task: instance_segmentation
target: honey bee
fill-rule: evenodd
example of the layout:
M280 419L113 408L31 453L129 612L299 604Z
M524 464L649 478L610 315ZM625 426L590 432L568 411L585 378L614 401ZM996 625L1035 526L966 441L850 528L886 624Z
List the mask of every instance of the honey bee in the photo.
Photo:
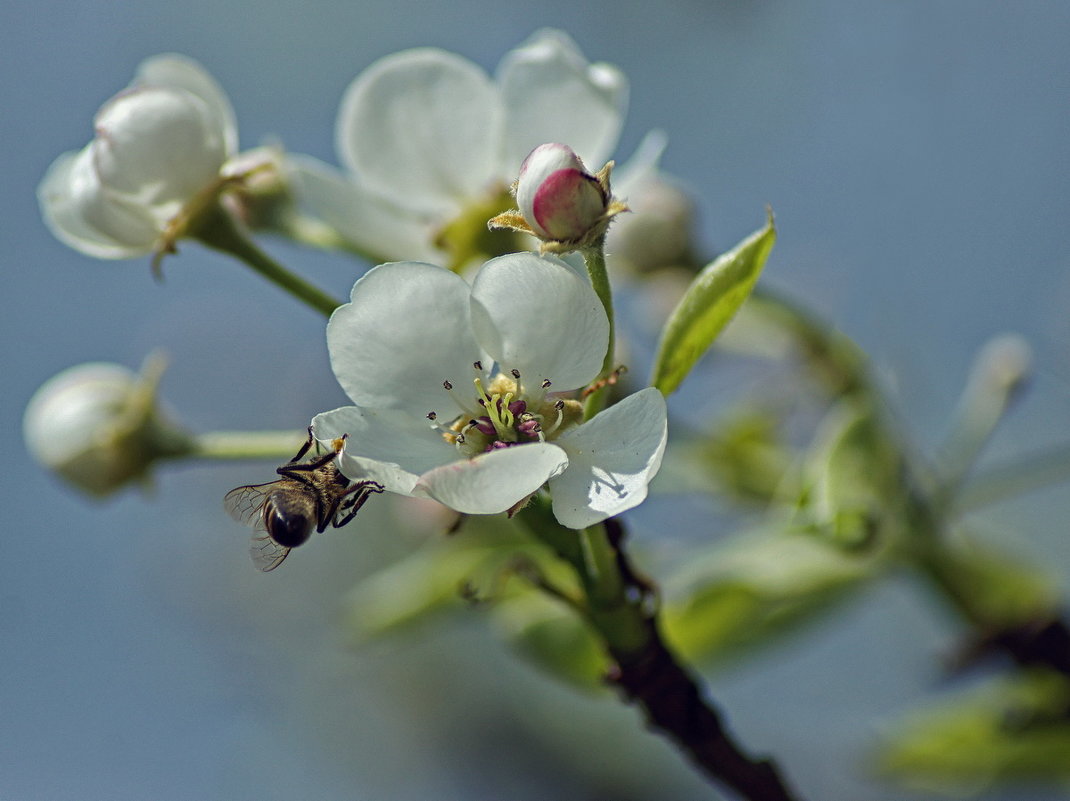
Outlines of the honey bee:
M301 462L315 442L310 426L308 440L289 462L277 468L276 472L281 478L262 484L240 486L227 493L224 499L224 507L235 520L253 527L250 553L255 566L263 572L274 570L283 562L291 550L307 541L313 529L322 534L329 525L338 528L352 520L371 494L384 492L383 486L375 481L363 480L352 483L338 469L336 459L343 451L346 437L334 440L332 452Z

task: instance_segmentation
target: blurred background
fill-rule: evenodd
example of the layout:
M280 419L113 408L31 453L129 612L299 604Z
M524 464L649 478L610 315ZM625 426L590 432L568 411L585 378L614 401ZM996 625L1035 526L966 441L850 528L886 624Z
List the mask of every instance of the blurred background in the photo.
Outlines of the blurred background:
M998 459L1066 440L1070 410L1070 4L1059 2L721 2L689 0L516 4L252 0L42 2L0 5L0 140L8 154L0 210L3 275L3 513L0 606L0 800L121 799L637 799L714 797L678 758L610 695L582 696L515 658L479 614L354 648L340 622L354 578L408 547L405 506L371 503L354 527L322 536L272 575L257 574L246 557L246 532L222 512L226 489L272 478L273 463L161 469L155 490L95 503L75 495L27 458L20 436L22 410L35 389L55 372L79 362L108 359L136 368L150 350L162 347L171 358L162 393L193 430L301 428L313 414L345 402L329 370L320 319L241 267L189 243L155 283L146 260L97 263L53 239L39 216L34 189L53 158L90 140L92 115L148 55L174 50L199 59L226 89L237 111L242 148L276 137L288 148L335 163L333 128L338 101L350 80L373 60L399 49L427 44L457 51L491 71L505 52L545 25L568 30L591 60L615 62L631 79L631 104L618 155L626 158L648 130L662 127L670 138L662 166L692 186L700 202L701 236L710 251L728 247L763 223L766 203L775 209L780 237L762 280L805 301L865 347L894 396L899 417L922 445L943 433L975 351L994 334L1020 331L1035 347L1037 375L1029 393L999 431L987 458ZM772 753L807 799L892 800L905 794L869 779L862 766L867 749L891 719L944 689L940 660L954 647L957 628L911 583L885 582L803 635L706 677L735 730L750 749ZM1058 487L992 508L983 520L1012 547L1070 580L1067 492ZM351 260L268 242L273 254L336 295L346 295L358 271ZM653 562L669 549L673 504L656 498L635 517L640 546ZM1052 789L1001 790L980 797L1039 801L1067 796Z

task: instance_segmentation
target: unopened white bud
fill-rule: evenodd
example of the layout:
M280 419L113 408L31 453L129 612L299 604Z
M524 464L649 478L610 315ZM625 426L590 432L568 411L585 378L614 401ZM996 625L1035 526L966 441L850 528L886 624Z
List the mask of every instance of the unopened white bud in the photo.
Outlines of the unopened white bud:
M42 385L30 400L24 415L23 428L27 450L39 462L78 489L91 495L104 496L113 493L128 483L148 480L152 463L158 458L177 455L189 447L190 439L164 418L156 406L156 387L162 367L159 361L150 361L142 376L121 365L108 363L87 363L64 370Z
M536 147L524 161L520 169L516 194L519 210L528 224L536 234L545 239L568 242L580 240L602 221L609 205L610 198L595 175L589 173L579 157L567 145L551 143Z

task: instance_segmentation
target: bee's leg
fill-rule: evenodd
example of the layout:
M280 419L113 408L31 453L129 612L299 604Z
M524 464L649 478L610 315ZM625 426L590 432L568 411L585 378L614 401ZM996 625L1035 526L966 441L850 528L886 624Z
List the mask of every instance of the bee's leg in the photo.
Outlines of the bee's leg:
M345 441L348 437L348 433L341 438L343 444L334 450L307 463L300 463L299 459L308 451L315 440L310 425L309 430L309 440L298 453L291 462L278 468L276 472L281 475L308 483L299 473L316 471L328 464L342 452Z
M307 463L291 463L277 468L276 472L280 475L300 481L307 484L311 483L301 474L314 472L322 468L335 459L337 454L334 451Z
M342 527L353 519L372 493L383 493L384 486L375 481L365 480L355 483L346 490L343 501L339 504L335 511L333 524L335 528ZM344 517L337 517L344 512Z
M290 461L291 463L298 462L310 449L315 441L314 439L312 426L308 426L308 439L299 450L295 456Z

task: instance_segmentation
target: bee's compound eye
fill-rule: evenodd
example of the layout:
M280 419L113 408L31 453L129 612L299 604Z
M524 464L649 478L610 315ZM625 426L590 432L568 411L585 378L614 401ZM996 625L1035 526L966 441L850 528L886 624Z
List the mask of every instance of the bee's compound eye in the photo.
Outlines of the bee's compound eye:
M311 521L302 514L284 514L277 508L273 508L265 521L268 533L278 545L289 548L297 547L307 541L310 535L312 526Z

